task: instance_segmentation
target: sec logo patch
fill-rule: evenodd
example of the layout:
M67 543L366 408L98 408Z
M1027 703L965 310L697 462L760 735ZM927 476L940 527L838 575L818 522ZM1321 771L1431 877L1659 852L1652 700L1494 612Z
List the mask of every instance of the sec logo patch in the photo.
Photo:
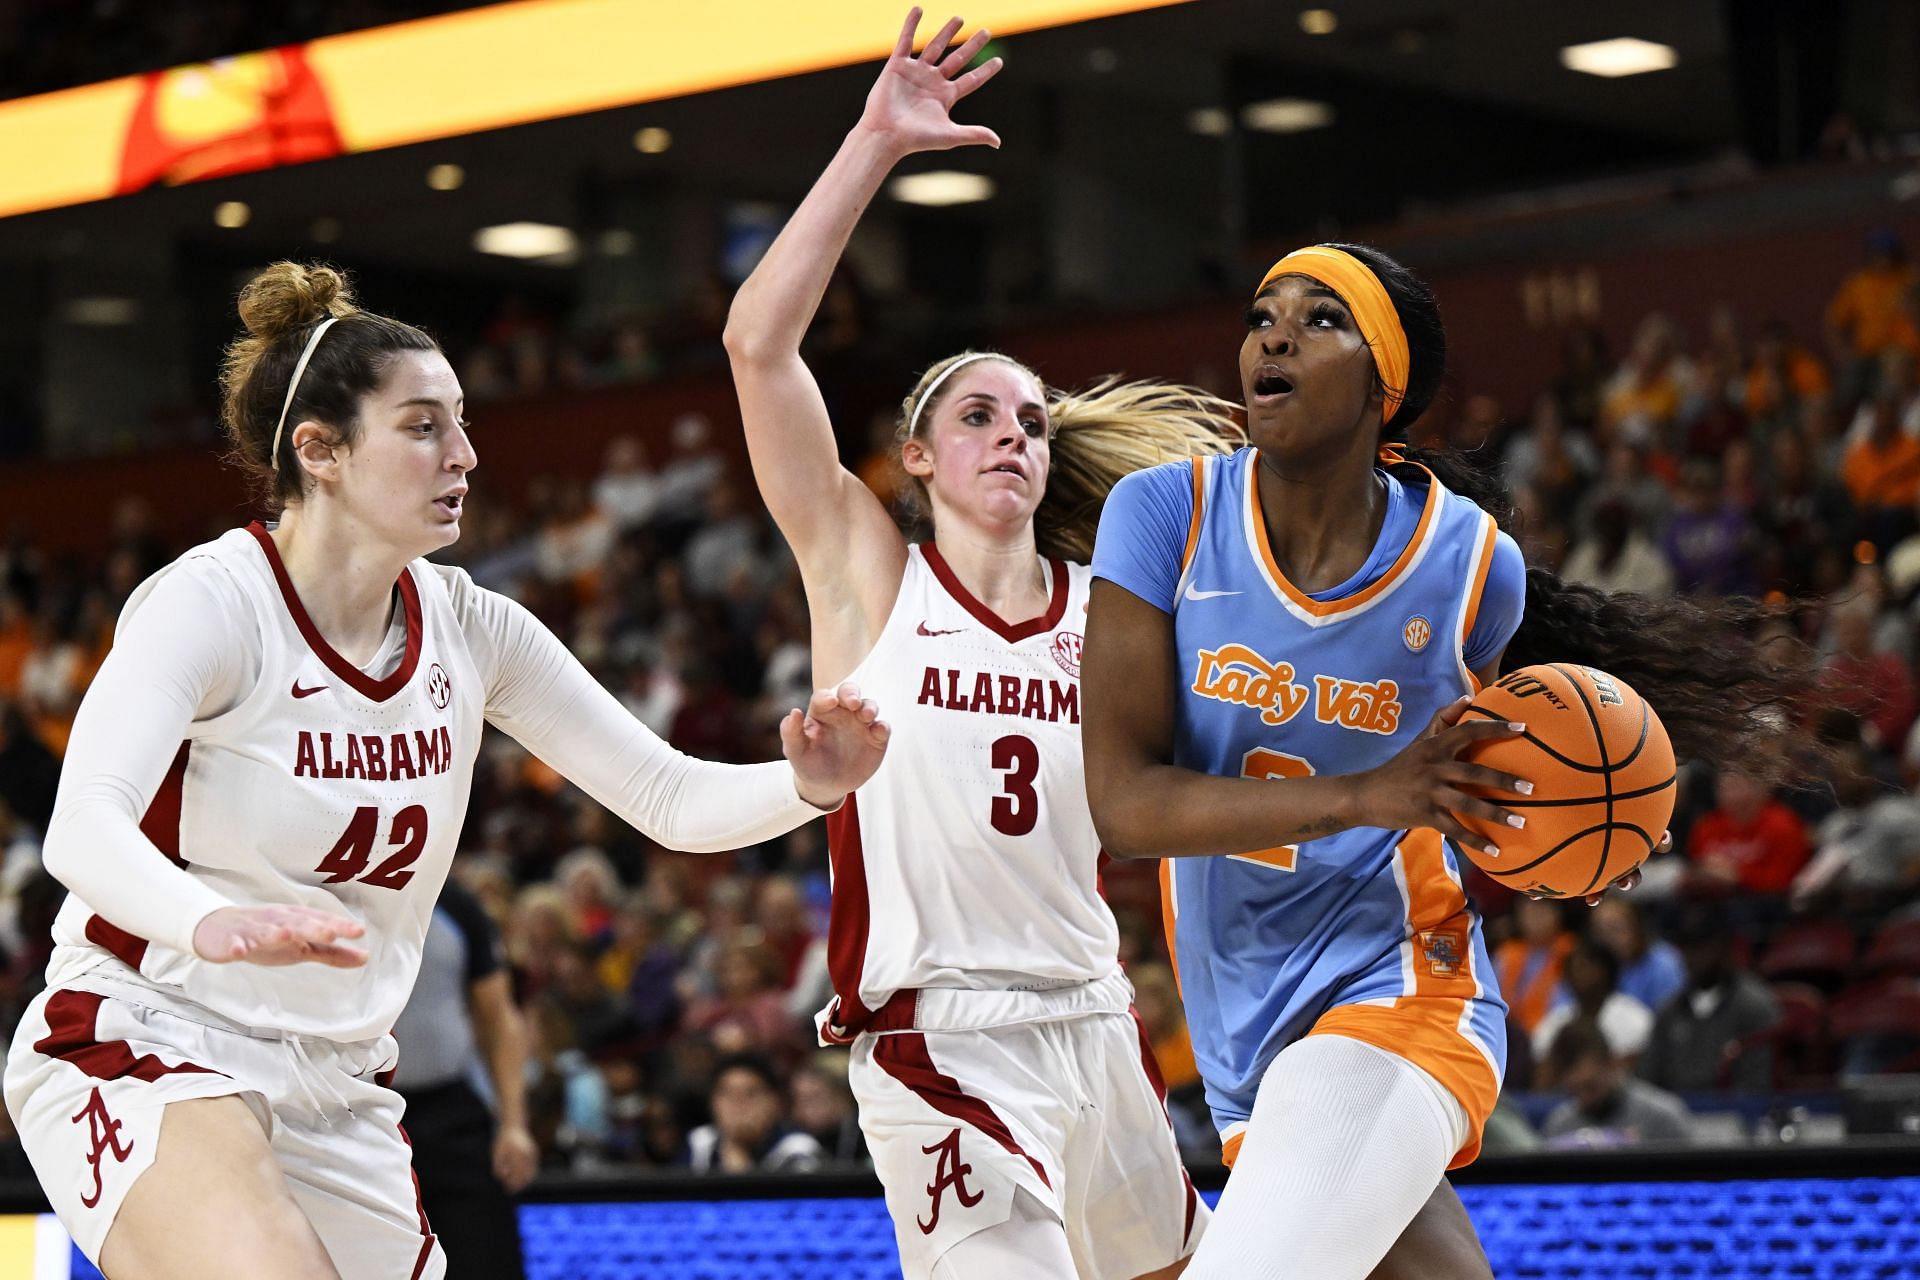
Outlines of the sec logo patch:
M1080 667L1083 642L1083 636L1079 633L1063 631L1057 634L1051 646L1051 654L1056 662L1068 675L1077 679L1080 674Z
M1431 624L1422 616L1417 615L1408 619L1403 630L1403 639L1408 651L1416 653L1421 652L1431 640L1432 634Z

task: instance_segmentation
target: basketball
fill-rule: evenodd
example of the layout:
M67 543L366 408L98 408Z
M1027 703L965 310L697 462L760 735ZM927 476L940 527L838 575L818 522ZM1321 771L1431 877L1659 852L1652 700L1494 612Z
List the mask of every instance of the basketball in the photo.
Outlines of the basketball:
M1533 795L1487 794L1490 801L1526 818L1525 828L1498 827L1458 814L1462 824L1502 850L1497 858L1471 845L1463 851L1487 876L1516 891L1572 899L1595 893L1644 862L1667 828L1675 801L1675 760L1669 736L1652 708L1624 681L1592 668L1563 662L1523 667L1480 692L1461 716L1524 723L1525 735L1478 743L1460 758L1510 773L1534 783Z

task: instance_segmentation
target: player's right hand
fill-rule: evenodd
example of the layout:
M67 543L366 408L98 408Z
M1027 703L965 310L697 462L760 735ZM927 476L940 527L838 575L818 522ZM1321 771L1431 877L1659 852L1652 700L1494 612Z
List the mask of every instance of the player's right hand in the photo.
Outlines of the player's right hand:
M201 919L194 932L192 945L201 959L216 963L243 962L273 966L310 962L345 968L359 967L368 961L366 950L342 944L339 939L362 937L365 927L344 916L302 906L264 905L220 908Z
M1525 725L1478 718L1462 722L1459 718L1471 700L1464 697L1437 712L1421 735L1388 763L1360 775L1358 824L1391 830L1431 828L1463 847L1483 848L1494 857L1500 853L1458 820L1463 813L1494 827L1519 826L1511 813L1466 789L1531 795L1532 783L1505 772L1460 760L1459 756L1475 743L1519 736Z
M991 38L985 29L976 30L964 43L950 49L950 43L962 26L961 17L950 18L916 59L912 46L923 11L917 5L909 13L897 42L877 82L870 91L860 126L887 140L901 155L973 145L1000 146L1000 139L991 128L958 124L949 115L954 105L996 75L1003 64L997 56L968 72L967 66Z

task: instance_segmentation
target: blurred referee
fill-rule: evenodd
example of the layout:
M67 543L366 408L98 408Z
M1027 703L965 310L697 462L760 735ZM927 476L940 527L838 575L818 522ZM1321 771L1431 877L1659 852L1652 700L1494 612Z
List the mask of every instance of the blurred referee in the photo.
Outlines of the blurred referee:
M451 1271L466 1280L523 1280L521 1241L511 1196L530 1182L540 1158L526 1121L526 1029L514 1002L495 927L478 901L450 877L434 910L416 986L395 1028L401 1056L393 1085L406 1099L405 1123L424 1210L448 1257Z

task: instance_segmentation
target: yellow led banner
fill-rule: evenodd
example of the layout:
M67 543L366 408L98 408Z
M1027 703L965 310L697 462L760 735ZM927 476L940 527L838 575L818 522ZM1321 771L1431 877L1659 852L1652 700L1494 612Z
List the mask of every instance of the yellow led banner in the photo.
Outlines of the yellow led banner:
M715 0L695 7L665 0L522 0L0 104L0 216L330 156L447 137L882 58L907 7L902 0ZM969 23L1007 34L1175 4L1185 0L981 0L961 8ZM942 9L921 24L927 36L946 15Z

